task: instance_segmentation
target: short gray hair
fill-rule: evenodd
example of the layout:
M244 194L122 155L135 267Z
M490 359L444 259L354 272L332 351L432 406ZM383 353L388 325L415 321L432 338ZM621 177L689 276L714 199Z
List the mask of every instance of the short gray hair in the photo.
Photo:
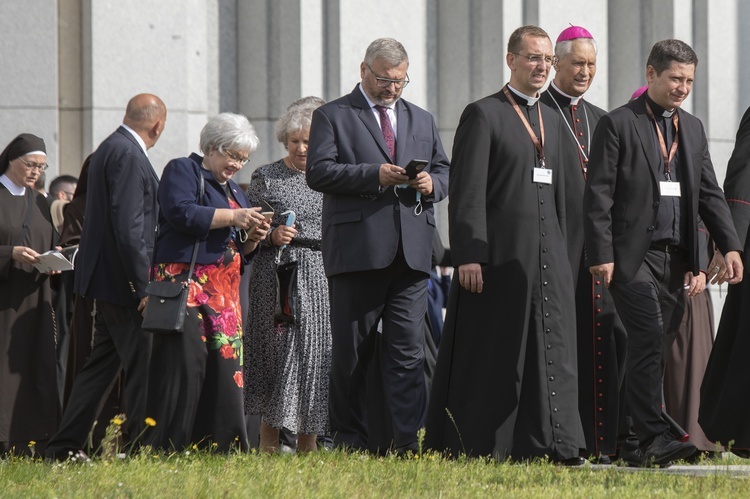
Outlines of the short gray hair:
M324 99L314 96L308 96L297 100L290 104L285 113L277 122L275 129L277 139L286 149L289 135L296 132L309 129L311 125L312 114L314 110L325 103Z
M572 50L573 41L577 41L588 42L592 44L594 48L596 54L598 55L598 48L596 43L594 39L590 38L576 38L556 43L554 50L555 51L555 55L559 60L570 53Z
M397 66L406 60L408 68L408 55L402 44L393 38L379 38L372 42L367 48L364 60L367 65L372 65L375 60L382 60L391 66Z
M245 151L249 154L255 151L258 147L260 142L253 126L244 115L225 112L210 119L200 133L200 150L205 156L212 148L221 153L228 151Z

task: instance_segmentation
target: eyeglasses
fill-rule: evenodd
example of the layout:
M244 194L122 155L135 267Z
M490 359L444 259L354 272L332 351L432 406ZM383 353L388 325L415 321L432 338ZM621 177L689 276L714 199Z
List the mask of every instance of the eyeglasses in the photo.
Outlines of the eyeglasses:
M401 80L397 80L379 77L377 76L369 65L370 64L365 63L367 67L372 74L376 80L376 85L380 88L386 88L393 84L396 89L401 89L407 86L410 81L407 72L406 78Z
M545 56L536 54L532 55L526 55L518 53L512 52L512 54L520 56L526 58L528 62L534 65L539 65L543 62L546 64L551 66L556 64L558 62L558 58L555 56Z
M44 171L50 166L46 163L38 163L28 162L21 157L16 158L23 162L27 170L39 169L40 171Z
M236 164L240 166L244 166L249 160L249 156L248 158L242 158L228 151L223 151L223 154L229 158Z

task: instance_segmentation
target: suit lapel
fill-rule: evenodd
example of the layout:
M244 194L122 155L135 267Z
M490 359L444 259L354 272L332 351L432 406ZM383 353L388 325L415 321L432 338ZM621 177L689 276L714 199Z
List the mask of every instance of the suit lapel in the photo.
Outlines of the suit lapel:
M646 113L644 107L644 112L640 113L636 112L636 118L634 121L635 130L640 139L644 154L648 163L654 179L658 179L658 173L659 163L653 154L656 150L656 143L654 137L654 133L653 124Z
M395 108L397 124L396 156L394 164L401 165L405 165L406 162L403 160L403 156L406 149L408 133L410 126L409 114L400 98L396 103Z
M375 117L373 112L358 86L350 94L352 106L359 109L358 116L373 137L386 158L393 162L395 158L390 158L382 131ZM397 138L397 153L398 151L398 136Z

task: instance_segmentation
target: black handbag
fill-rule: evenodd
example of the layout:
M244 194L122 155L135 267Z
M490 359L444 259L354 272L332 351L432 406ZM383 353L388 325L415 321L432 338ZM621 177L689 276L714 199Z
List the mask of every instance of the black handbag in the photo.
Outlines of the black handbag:
M296 324L297 308L297 280L299 261L293 261L280 265L276 267L276 290L275 321L279 323Z
M189 289L196 261L200 238L196 238L193 250L188 276L188 280L183 282L159 281L150 280L146 288L148 299L142 324L142 329L152 333L182 333L184 329L184 324L187 313L187 301L189 293ZM202 200L205 188L203 176L199 170L200 184L200 195L197 202ZM153 261L152 263L150 272L153 272ZM154 253L154 261L156 254L156 247Z

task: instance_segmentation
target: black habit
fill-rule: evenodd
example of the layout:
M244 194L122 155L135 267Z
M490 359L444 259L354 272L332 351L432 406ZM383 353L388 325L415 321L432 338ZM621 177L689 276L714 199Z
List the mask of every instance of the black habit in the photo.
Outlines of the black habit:
M560 92L551 84L540 100L556 111L567 123L563 123L561 144L565 169L565 199L568 255L575 282L578 370L578 404L588 456L612 455L616 453L620 407L618 394L624 375L625 345L626 337L624 327L617 316L613 300L600 278L592 276L584 262L583 199L591 137L599 120L607 112L581 98L574 100Z
M750 243L748 236L750 225L750 108L742 118L736 138L735 148L729 161L724 186L725 194L739 238L743 245L743 257L744 271L742 283L731 285L723 308L716 338L702 383L699 422L709 440L726 444L733 440L732 449L741 449L750 456L750 367L747 354L750 350L750 253Z
M12 247L16 245L28 247L42 253L53 248L53 229L48 202L43 196L28 188L24 196L13 196L4 185L0 184L0 286L0 348L3 353L0 357L0 451L14 449L19 453L29 453L30 440L36 442L33 446L37 452L43 449L44 442L56 431L58 419L58 402L56 376L55 327L49 280L49 276L39 273L32 265L20 264L12 260ZM16 243L30 205L32 211L29 228L20 244Z
M555 460L577 457L584 444L578 410L573 283L565 242L564 168L561 163L561 122L555 111L543 104L530 104L513 94L533 130L539 137L538 105L544 118L546 167L553 170L552 184L533 183L533 169L540 164L530 136L503 91L468 105L459 122L454 143L449 192L450 244L454 266L479 262L483 267L484 290L479 294L468 292L454 279L450 293L445 324L428 412L426 440L430 448L476 456L491 455L499 459L524 459L547 456Z

